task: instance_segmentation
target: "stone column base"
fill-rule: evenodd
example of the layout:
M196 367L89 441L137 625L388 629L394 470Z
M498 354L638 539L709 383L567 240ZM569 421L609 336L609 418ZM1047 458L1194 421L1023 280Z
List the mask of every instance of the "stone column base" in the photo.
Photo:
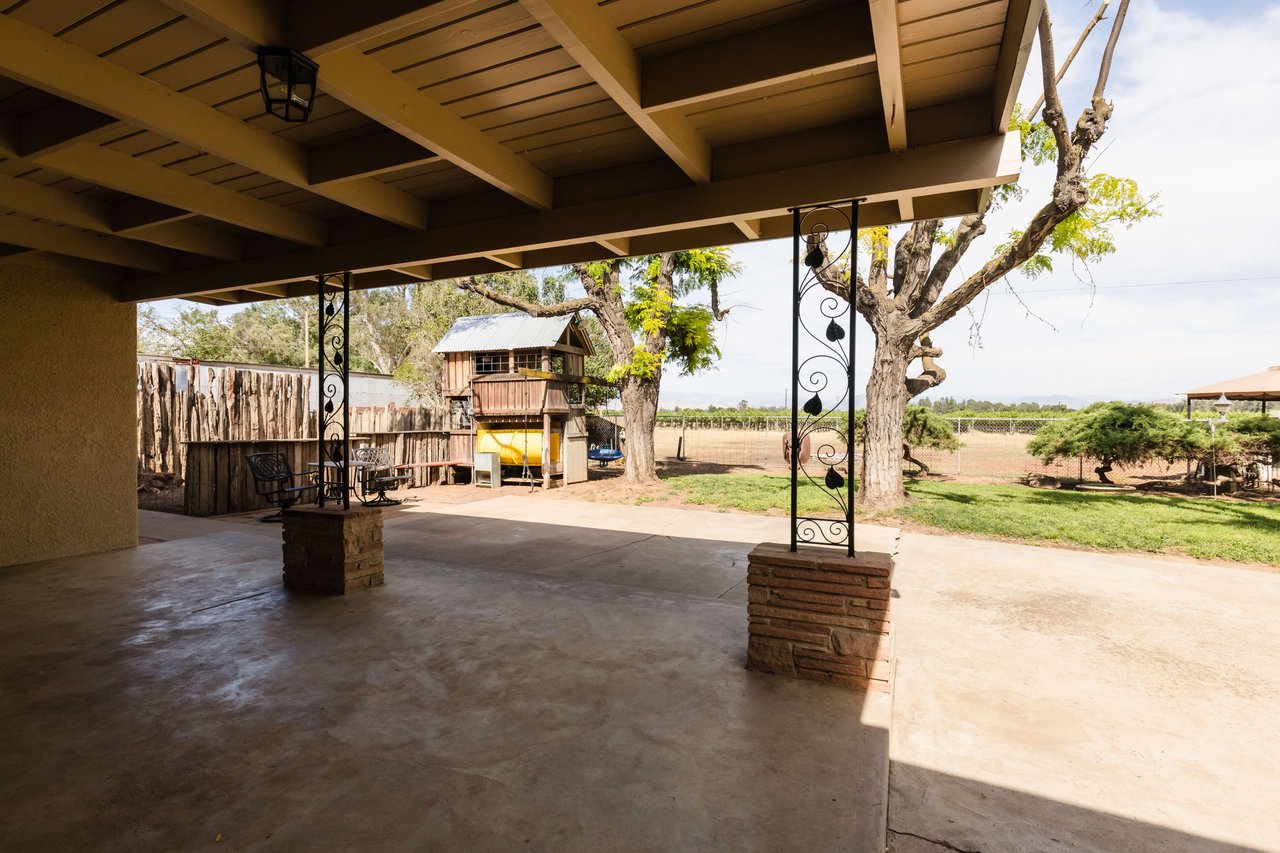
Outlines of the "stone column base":
M783 544L762 543L749 554L748 595L748 668L872 691L888 692L891 688L892 641L890 611L892 556L877 552L860 552L853 559L829 548L801 545L796 553Z
M284 513L283 530L283 582L286 587L328 594L338 595L383 584L382 514L379 508L363 507L348 509L309 506L291 508Z

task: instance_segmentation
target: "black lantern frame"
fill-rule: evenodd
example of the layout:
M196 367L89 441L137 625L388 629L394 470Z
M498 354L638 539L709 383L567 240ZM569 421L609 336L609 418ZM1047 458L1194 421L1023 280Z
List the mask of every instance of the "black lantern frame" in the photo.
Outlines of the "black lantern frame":
M313 107L318 76L318 64L292 48L276 47L260 47L258 51L258 61L260 73L260 87L265 109L271 114L287 122L301 123L308 120Z

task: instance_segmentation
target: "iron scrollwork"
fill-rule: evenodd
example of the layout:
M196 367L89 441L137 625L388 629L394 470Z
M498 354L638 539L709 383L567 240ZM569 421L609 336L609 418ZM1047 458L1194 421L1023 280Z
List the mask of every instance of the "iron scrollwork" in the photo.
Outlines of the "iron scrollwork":
M856 269L858 202L841 205L827 204L793 209L793 367L792 422L788 454L791 466L791 550L801 543L845 547L851 557L854 553L854 475L852 430L854 421L854 346L856 335L852 302L852 271ZM801 515L798 504L798 489L806 482L817 489L831 508ZM842 233L843 244L833 247L829 241Z
M319 384L319 469L322 484L319 501L322 507L328 499L340 502L344 510L350 508L349 363L349 305L351 272L318 276L319 298L318 372Z

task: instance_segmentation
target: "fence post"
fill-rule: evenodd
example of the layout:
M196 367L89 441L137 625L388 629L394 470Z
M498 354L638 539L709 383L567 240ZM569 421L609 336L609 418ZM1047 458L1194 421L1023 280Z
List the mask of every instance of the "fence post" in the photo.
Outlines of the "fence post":
M958 442L956 450L956 477L960 476L961 470L961 446L962 442ZM962 434L961 425L961 419L957 418L956 421L956 431L957 435Z

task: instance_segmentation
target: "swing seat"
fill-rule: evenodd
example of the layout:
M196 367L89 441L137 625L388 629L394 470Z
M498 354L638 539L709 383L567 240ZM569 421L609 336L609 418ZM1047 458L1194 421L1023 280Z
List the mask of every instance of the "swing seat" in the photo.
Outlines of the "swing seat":
M594 448L589 450L587 454L589 459L598 463L601 468L607 467L611 462L621 460L625 457L621 451L611 448Z

